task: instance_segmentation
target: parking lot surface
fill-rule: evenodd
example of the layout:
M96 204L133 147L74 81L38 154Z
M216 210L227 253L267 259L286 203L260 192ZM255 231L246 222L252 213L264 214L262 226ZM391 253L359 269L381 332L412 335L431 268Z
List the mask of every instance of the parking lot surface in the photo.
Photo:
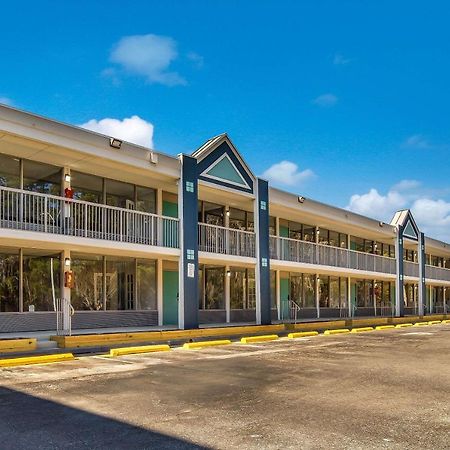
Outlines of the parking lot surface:
M151 449L155 448L288 449L350 448L355 449L381 448L396 449L450 449L450 325L426 326L348 335L322 336L293 340L283 339L267 343L244 345L239 344L193 351L177 349L170 352L112 358L96 356L56 364L0 369L0 448L11 449Z

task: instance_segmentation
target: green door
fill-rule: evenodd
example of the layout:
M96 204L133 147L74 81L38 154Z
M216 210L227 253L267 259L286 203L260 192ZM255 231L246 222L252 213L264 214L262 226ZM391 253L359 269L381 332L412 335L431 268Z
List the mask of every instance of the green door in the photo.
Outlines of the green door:
M281 320L285 320L289 319L290 315L289 314L289 299L290 283L288 278L280 278L280 312L281 310L280 316Z
M178 276L178 271L163 271L163 325L178 325L178 285L179 281Z

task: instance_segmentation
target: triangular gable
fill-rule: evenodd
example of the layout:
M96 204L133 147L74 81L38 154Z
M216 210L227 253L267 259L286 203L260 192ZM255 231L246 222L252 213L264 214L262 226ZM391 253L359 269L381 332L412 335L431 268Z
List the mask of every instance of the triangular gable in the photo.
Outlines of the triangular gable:
M209 168L204 171L202 175L216 180L220 180L228 182L249 188L247 183L230 158L225 152L221 157L214 162Z
M391 225L398 227L400 224L403 228L403 237L408 238L414 240L418 240L419 238L420 231L410 211L411 210L403 210L397 212L391 222Z
M229 189L233 189L249 193L253 193L254 176L226 134L222 134L209 140L192 155L198 159L198 166L199 180L215 184Z

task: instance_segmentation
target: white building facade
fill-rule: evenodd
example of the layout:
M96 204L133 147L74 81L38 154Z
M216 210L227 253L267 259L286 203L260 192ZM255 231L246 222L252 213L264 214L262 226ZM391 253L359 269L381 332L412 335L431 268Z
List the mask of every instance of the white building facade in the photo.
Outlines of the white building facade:
M75 311L72 324L74 329L131 326L169 326L192 329L205 324L264 323L307 319L447 313L450 306L450 244L422 235L409 211L399 211L390 224L381 222L270 187L267 182L256 177L226 134L211 139L192 154L173 157L115 139L0 105L0 333L55 329L57 299L67 299Z

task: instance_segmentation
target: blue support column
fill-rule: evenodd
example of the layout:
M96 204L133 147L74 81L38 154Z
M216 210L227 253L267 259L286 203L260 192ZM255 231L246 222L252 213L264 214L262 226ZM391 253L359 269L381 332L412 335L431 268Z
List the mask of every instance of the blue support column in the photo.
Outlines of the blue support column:
M181 171L181 177L178 188L179 202L180 234L180 250L181 252L179 264L179 329L189 329L198 328L199 324L198 313L198 184L197 161L195 158L185 155L180 155Z
M395 313L397 317L404 317L404 277L403 242L403 226L398 224L397 233L396 244L395 248L396 254L396 296Z
M424 315L426 311L426 284L425 280L426 278L425 265L426 261L425 242L425 238L424 233L419 233L418 252L419 274L419 284L418 288L419 290L418 294L419 308L419 315Z
M269 199L268 182L258 178L255 183L255 220L256 242L256 253L257 263L255 275L256 285L256 320L258 324L266 325L271 323L270 275L270 259L269 236Z

